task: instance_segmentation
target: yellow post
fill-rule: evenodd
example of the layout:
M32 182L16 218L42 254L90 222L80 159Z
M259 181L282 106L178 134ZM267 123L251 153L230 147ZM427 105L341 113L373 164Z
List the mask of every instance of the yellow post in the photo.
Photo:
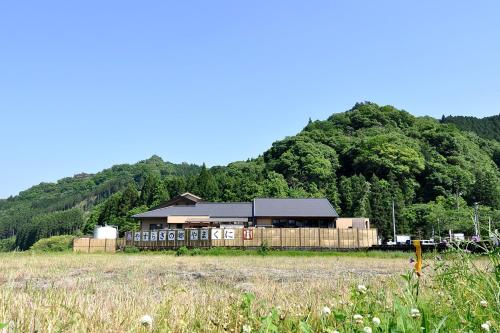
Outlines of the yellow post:
M421 241L419 240L413 240L413 245L415 246L416 260L414 267L414 269L418 276L420 276L422 273L422 254Z

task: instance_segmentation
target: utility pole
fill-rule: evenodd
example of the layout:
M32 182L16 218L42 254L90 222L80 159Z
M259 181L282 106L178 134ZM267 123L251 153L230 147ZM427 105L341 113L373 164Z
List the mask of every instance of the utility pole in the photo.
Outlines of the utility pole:
M394 237L393 241L396 242L396 227L395 212L395 208L394 199L392 202L392 214L393 230L393 237Z
M476 201L474 204L474 221L475 235L478 237L480 237L479 223L478 212L478 204Z

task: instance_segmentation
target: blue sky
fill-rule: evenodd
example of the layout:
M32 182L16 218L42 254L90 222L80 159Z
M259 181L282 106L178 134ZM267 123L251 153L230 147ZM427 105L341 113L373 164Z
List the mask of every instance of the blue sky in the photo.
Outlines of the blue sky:
M96 172L117 163L132 163L156 154L169 161L203 163L218 165L259 155L276 140L297 133L310 119L321 119L350 108L355 102L367 100L403 108L414 114L439 117L443 114L485 116L499 114L500 70L500 1L484 1L280 1L0 1L0 199L44 181L52 181L81 172Z

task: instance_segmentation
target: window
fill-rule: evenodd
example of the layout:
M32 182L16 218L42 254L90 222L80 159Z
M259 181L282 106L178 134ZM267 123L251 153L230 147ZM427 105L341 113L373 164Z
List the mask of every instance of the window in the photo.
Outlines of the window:
M156 230L163 229L163 224L150 224L150 230Z
M327 220L313 219L273 219L272 222L273 227L278 228L328 228L331 222Z

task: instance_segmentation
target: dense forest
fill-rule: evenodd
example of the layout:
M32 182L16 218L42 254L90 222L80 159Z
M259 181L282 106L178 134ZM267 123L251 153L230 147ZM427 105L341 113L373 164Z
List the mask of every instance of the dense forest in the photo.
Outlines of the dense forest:
M465 131L472 131L484 138L489 139L500 141L500 114L494 116L479 118L468 116L442 116L441 121L443 123L455 124L459 128Z
M259 197L327 197L342 216L368 216L385 240L391 238L391 208L394 200L399 233L409 233L421 237L447 233L449 229L472 234L473 203L479 203L479 216L484 232L490 218L495 228L500 218L500 141L483 138L482 134L497 131L487 121L484 129L440 121L429 117L415 117L405 111L367 102L356 104L351 110L333 115L326 120L310 121L300 133L273 143L270 149L257 158L209 168L202 166L169 163L156 156L133 165L118 165L94 175L83 174L63 179L56 183L42 183L6 200L0 200L0 238L9 238L14 246L20 249L27 249L38 239L46 236L69 233L90 233L97 224L116 224L121 232L137 229L137 224L130 215L153 208L163 201L187 190L211 201L244 201Z

